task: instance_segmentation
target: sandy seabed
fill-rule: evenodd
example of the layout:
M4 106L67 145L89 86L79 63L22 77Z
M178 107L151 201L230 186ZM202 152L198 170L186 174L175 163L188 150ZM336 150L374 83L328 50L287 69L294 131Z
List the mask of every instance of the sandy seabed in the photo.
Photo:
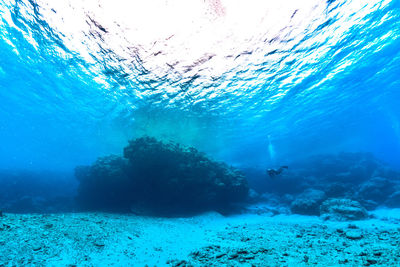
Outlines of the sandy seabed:
M290 215L265 215L246 214L224 217L217 213L210 213L188 218L158 218L137 216L129 214L89 213L44 214L4 214L0 219L0 266L226 266L306 266L310 265L325 266L400 266L400 210L382 210L375 212L375 218L363 221L350 222L337 222L323 221L317 217Z

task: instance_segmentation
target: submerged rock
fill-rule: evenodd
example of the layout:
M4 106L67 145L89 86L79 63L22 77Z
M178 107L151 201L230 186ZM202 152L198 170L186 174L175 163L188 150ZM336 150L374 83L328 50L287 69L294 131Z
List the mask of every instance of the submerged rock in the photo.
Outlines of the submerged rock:
M351 240L359 240L363 238L363 235L361 231L359 230L347 230L345 233L346 238L350 239Z
M304 191L304 192L297 196L297 198L292 202L291 206L291 210L293 213L307 215L319 215L319 208L322 202L326 199L326 195L323 191L319 190L312 189L308 189Z
M395 191L395 183L388 179L383 177L374 177L370 179L361 184L357 193L359 198L365 200L371 200L376 202L377 203L382 203L386 201L387 197L394 193Z
M360 204L364 207L369 211L371 211L377 208L380 204L372 200L369 200L359 199Z
M327 198L348 198L357 200L366 208L370 210L374 209L378 206L385 204L394 207L399 203L396 199L395 193L396 187L400 187L400 173L392 169L388 165L376 158L370 153L338 153L340 154L317 155L288 163L291 168L286 172L282 173L280 179L267 179L264 169L248 168L244 169L248 177L250 186L256 190L259 194L270 193L280 196L287 194L295 196L296 200L287 202L292 204L294 212L304 214L311 214L303 209L299 206L312 205L311 201L306 199L302 196L301 192L308 189L320 190L325 192ZM318 211L314 209L313 214L318 214Z
M131 202L133 196L130 194L132 185L128 175L128 161L120 156L114 155L110 155L110 156L98 158L92 166L80 166L75 169L75 175L80 182L76 199L78 204L85 209L93 209L97 208L112 209L120 208L122 210L126 209L125 205L120 204Z
M348 199L332 198L334 199L329 199L323 202L320 208L320 214L323 219L326 220L347 221L350 220L360 220L365 219L369 216L366 210L359 202L352 200Z
M327 197L332 198L338 198L345 197L348 195L354 195L354 192L353 185L349 183L337 182L331 182L333 183L328 183L324 188L325 194L326 192Z
M129 142L128 146L124 148L123 157L115 156L100 158L91 166L78 167L75 172L80 182L77 199L81 206L88 209L118 209L129 210L133 207L141 213L145 210L151 210L151 213L192 212L214 209L215 210L225 209L233 203L246 200L249 190L246 180L240 171L223 163L211 160L206 155L191 147L186 147L173 143L166 144L153 138L143 137Z
M400 190L399 190L395 192L388 197L385 203L385 205L391 208L399 208L400 206Z

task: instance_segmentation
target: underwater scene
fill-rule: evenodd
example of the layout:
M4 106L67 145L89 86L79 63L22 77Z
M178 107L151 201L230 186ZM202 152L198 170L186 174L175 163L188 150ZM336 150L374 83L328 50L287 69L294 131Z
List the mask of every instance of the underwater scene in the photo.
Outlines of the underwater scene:
M104 0L0 0L0 266L356 266L400 266L400 0L279 0L152 0L148 1Z

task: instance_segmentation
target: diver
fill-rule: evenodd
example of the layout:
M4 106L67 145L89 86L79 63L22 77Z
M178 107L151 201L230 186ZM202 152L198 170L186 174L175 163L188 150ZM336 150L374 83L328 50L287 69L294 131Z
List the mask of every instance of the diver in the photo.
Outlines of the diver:
M282 173L284 169L288 169L288 166L281 166L280 168L276 169L268 169L267 172L270 178L274 178Z

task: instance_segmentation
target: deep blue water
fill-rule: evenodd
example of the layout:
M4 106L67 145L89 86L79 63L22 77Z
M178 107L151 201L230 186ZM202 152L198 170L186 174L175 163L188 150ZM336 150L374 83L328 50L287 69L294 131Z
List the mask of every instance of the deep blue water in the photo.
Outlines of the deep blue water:
M0 169L71 170L77 165L92 163L99 156L120 152L128 139L145 134L194 146L217 158L236 165L265 167L279 165L289 161L320 153L353 152L370 152L400 170L400 4L399 0L377 1L317 1L311 4L288 6L267 5L257 9L260 20L251 20L251 7L243 12L243 16L229 14L231 9L212 6L208 23L182 27L193 22L182 12L182 17L169 32L159 14L147 16L142 24L129 23L129 12L116 5L112 11L99 5L93 10L90 5L71 3L56 4L51 1L18 1L0 0ZM208 33L215 23L216 33ZM277 18L270 19L274 13L280 14Z

